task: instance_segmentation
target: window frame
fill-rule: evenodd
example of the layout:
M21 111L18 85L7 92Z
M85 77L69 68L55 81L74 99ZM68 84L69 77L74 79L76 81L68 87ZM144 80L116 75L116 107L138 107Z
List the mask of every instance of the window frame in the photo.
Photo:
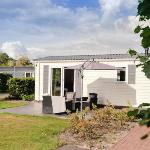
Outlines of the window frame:
M120 67L118 68L117 69L117 82L126 82L127 81L126 68L127 67ZM121 80L120 73L122 70L124 73L124 80ZM119 74L120 75L118 75L118 74ZM119 79L118 77L119 76Z
M25 79L26 78L32 78L33 77L33 73L32 72L25 72ZM30 73L28 74L30 74L30 77L27 77L26 74Z

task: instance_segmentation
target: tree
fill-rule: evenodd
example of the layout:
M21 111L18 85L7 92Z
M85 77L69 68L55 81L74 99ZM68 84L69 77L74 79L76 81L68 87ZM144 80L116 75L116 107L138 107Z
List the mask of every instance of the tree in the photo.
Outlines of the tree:
M144 49L149 49L150 45L150 26L147 25L148 20L149 22L150 16L150 1L148 0L139 0L138 9L137 7L138 11L137 14L139 17L139 22L143 24L142 25L138 25L135 29L134 31L136 34L140 34L141 40L141 44ZM138 54L135 50L131 49L130 48L129 53L131 56L136 55L137 55L137 59L139 59L141 63L137 66L141 66L143 71L148 78L150 78L150 54L144 55L146 56L142 55L138 55Z
M140 34L141 39L141 43L142 47L146 50L148 50L150 46L150 26L147 25L147 22L150 21L150 1L148 0L139 0L138 9L137 15L139 15L139 22L142 22L143 25L139 25L135 28L134 32L137 34ZM141 124L139 125L147 125L145 126L150 127L150 104L146 103L142 103L138 108L128 112L128 115L136 117L140 119L139 123ZM148 53L147 53L144 55L140 55L135 51L137 50L130 49L129 52L130 55L132 56L136 55L138 60L140 60L140 64L137 66L141 66L143 71L148 78L150 78L150 54ZM147 137L149 135L147 134L142 137L143 139ZM148 108L145 108L146 107Z
M23 57L19 58L16 62L16 66L31 66L32 64L28 58L26 57Z
M8 62L11 58L5 53L0 53L0 66L3 66L8 65Z

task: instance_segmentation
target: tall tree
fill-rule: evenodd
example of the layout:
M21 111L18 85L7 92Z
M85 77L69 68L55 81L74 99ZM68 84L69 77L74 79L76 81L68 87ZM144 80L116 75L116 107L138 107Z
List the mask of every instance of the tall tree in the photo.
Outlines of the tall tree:
M139 0L138 9L137 15L139 16L139 22L142 22L142 25L138 25L135 29L134 31L136 34L140 34L141 40L141 44L145 50L148 50L150 47L150 27L147 22L150 21L150 0ZM128 115L131 116L135 116L140 119L140 122L138 122L142 125L147 125L145 126L150 127L150 104L144 103L137 108L132 111L128 112ZM139 55L135 50L131 49L129 51L130 56L137 55L137 57L140 61L141 63L137 66L141 66L143 70L143 71L148 78L150 78L150 53L149 55L148 51L144 54L146 55ZM143 138L145 138L149 135L147 134L142 137ZM144 106L148 107L147 109L143 108L143 106L146 107Z
M8 66L8 64L10 60L14 60L7 55L9 54L4 53L0 53L0 66Z
M16 66L31 66L32 64L28 58L26 57L23 57L19 58L16 62Z
M143 25L138 25L135 29L134 31L136 34L140 34L141 40L141 44L144 49L147 50L150 48L150 26L148 25L148 21L150 21L150 1L148 0L139 0L139 3L137 9L138 9L137 14L139 17L139 24L141 23ZM138 52L137 54L136 50L131 49L130 48L129 53L131 56L136 55L137 55L137 58L141 60L139 61L142 62L138 65L142 67L143 71L148 78L150 78L150 55L148 52L145 56L143 55L138 55Z

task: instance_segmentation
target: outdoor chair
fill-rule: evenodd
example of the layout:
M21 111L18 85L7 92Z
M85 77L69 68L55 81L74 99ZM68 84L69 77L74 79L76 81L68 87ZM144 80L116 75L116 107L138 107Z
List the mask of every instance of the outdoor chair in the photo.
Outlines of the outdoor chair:
M76 92L66 92L66 101L75 101L76 97Z
M51 99L52 99L53 113L61 113L66 112L66 108L65 97L57 96L52 96Z
M83 109L86 109L84 108L89 107L91 109L94 107L92 106L93 104L97 106L97 102L98 98L97 100L97 94L95 93L89 93L89 97L85 97L81 98L83 99L82 103L83 105Z
M76 109L76 102L77 104L76 99L76 92L66 92L66 109L71 110L71 111Z
M42 108L42 112L45 114L61 113L67 112L66 111L65 98L63 97L57 96L43 95Z
M53 109L51 96L47 95L43 95L42 108L42 112L45 114L52 114L53 113Z
M89 97L82 97L82 109L85 109L87 107L91 108L91 104L90 99Z

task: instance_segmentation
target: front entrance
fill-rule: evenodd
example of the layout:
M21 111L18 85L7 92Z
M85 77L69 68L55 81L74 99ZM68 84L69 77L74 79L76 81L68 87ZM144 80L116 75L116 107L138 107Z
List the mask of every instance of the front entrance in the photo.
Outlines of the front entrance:
M66 92L73 92L74 90L74 70L72 69L64 69L64 94L65 96Z

